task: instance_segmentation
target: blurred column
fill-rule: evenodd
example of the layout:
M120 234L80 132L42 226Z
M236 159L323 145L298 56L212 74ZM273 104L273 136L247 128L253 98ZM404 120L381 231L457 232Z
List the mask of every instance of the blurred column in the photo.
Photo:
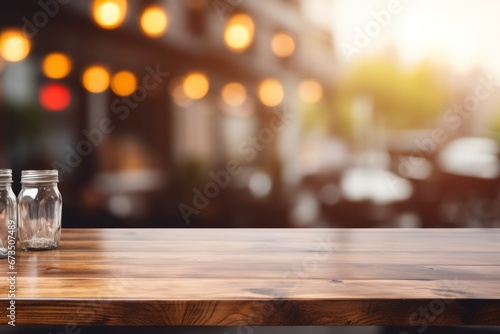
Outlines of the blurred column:
M354 99L352 110L353 114L353 128L355 144L355 148L357 156L355 163L358 166L370 166L369 155L373 149L373 141L374 137L373 128L374 119L373 114L373 102L369 97L363 96L359 96Z
M30 59L26 59L16 63L5 63L2 76L3 98L2 104L4 105L2 115L2 121L14 120L17 119L23 122L31 122L36 123L38 116L33 107L37 105L36 98L36 72L34 62ZM34 133L24 133L20 126L10 126L6 123L1 123L5 125L5 146L9 148L9 151L5 151L6 164L18 166L21 162L30 159L30 155L37 151L36 145L40 143L31 143L25 139ZM8 113L24 113L17 115L8 115L4 113L9 105Z
M285 99L281 109L282 114L285 114L281 120L283 125L282 129L277 136L278 140L277 145L277 151L281 161L282 161L282 181L285 186L297 184L301 178L300 164L298 160L299 156L301 137L301 128L302 116L300 112L300 105L295 94L285 94ZM292 81L292 83L289 87L285 87L285 91L292 91L297 82Z
M99 93L93 93L87 92L87 98L86 96L87 104L87 129L99 129L99 122L104 118L108 117L108 107L109 101L107 92Z

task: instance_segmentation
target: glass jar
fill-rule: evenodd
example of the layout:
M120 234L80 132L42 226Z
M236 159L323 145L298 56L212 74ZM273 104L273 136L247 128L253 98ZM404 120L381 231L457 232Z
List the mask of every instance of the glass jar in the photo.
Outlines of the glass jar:
M19 238L21 246L23 250L47 250L57 248L59 244L61 231L61 222L62 198L57 186L58 178L58 170L26 170L22 171L21 180L22 187L18 197L19 219Z
M10 250L15 252L15 247L17 239L17 209L16 198L12 190L12 170L8 169L0 169L0 258L7 258Z

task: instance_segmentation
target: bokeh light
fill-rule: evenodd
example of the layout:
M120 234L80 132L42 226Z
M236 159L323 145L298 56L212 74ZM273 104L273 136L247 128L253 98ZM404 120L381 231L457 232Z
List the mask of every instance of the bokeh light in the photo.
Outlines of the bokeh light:
M105 29L112 29L116 28L122 24L126 16L127 10L127 0L94 0L93 5L92 11L94 20L99 26Z
M183 89L186 96L194 100L200 99L204 97L208 93L209 87L209 82L207 78L203 73L199 72L192 72L185 77L183 84Z
M233 82L234 83L229 83L224 86L221 92L222 100L228 105L233 107L237 107L242 105L246 101L247 95L245 87L239 83Z
M306 79L301 82L299 86L298 93L301 101L305 103L312 104L319 102L323 96L323 88L321 84L316 80L310 79Z
M7 61L12 62L16 62L20 61L24 59L28 56L31 49L31 43L29 39L21 30L17 29L8 29L0 34L0 56Z
M72 63L70 59L67 55L60 53L51 53L44 58L42 65L42 70L45 76L52 79L61 79L67 76L70 72L72 67Z
M67 86L57 83L50 83L45 85L40 89L39 94L39 101L41 106L46 110L56 112L65 110L69 106L71 102L71 93Z
M283 101L284 95L284 90L282 85L279 80L274 79L270 78L265 80L259 85L258 94L259 98L263 104L269 107L273 107L279 105Z
M289 34L285 33L276 33L273 37L271 43L271 47L274 54L279 57L284 58L291 56L295 50L295 42L293 38Z
M226 26L224 34L224 39L226 44L229 49L235 52L243 52L250 46L253 41L254 35L254 23L250 16L243 14L236 14L230 18Z
M164 9L158 6L148 6L144 11L141 16L140 22L141 28L145 35L154 38L162 36L165 32L167 28L168 22L168 18L167 14Z
M172 97L174 102L177 106L184 107L185 107L189 106L193 104L193 100L187 97L184 91L183 87L184 77L175 77L169 82L168 87L168 91Z
M111 80L111 88L114 93L119 96L127 96L133 94L137 87L137 80L134 74L128 71L120 71L113 76Z
M103 92L108 88L110 81L110 75L107 69L99 65L94 65L87 68L84 72L82 79L83 86L90 92L95 93L99 93Z
M267 196L270 192L272 188L272 180L269 175L263 172L256 172L249 178L249 188L252 195L257 198L261 198Z

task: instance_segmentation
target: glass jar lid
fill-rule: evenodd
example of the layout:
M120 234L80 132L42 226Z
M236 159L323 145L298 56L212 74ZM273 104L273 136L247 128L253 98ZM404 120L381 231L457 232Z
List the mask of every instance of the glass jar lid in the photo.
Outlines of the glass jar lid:
M0 182L11 183L12 183L12 170L10 169L0 169Z
M51 170L23 170L21 174L21 183L24 184L50 183L58 182L58 170L55 169Z

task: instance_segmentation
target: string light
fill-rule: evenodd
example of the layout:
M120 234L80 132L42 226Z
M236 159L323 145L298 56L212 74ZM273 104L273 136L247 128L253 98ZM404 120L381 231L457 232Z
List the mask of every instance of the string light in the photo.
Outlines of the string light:
M29 39L21 30L17 29L9 29L4 31L0 35L0 56L5 60L11 62L18 62L24 59L29 55L31 48L31 43Z
M109 73L107 69L99 65L93 65L85 70L82 79L83 86L91 93L99 93L104 92L108 88L110 81L110 77Z
M234 83L229 83L224 86L221 92L221 96L224 102L228 105L233 107L237 107L242 105L246 101L247 95L245 87L239 83L233 82Z
M146 35L150 37L155 38L159 37L163 35L167 29L168 23L168 17L166 12L161 7L157 6L148 6L144 11L141 16L140 23L142 30Z
M51 53L45 57L42 63L42 70L45 76L52 79L61 79L65 77L70 73L72 66L71 60L67 55L60 53Z
M259 86L258 93L259 98L263 104L269 107L273 107L279 105L283 100L284 96L284 92L282 84L276 79L269 78L264 80Z
M229 49L235 52L243 52L250 46L253 41L254 35L254 23L250 16L243 14L236 14L230 18L226 26L224 34L224 39L226 44Z
M105 29L112 29L116 28L122 24L126 16L127 10L127 0L94 0L92 8L93 17L95 22L101 27Z
M199 72L192 72L186 76L183 82L183 89L186 96L194 100L200 99L204 97L208 93L209 87L209 82L207 78L203 73Z
M113 76L111 80L111 88L114 93L119 96L127 96L133 94L137 87L137 80L134 74L128 71L120 71Z
M285 58L290 56L294 53L295 49L295 41L291 36L286 33L276 33L272 39L271 46L273 53L277 56L281 58Z

